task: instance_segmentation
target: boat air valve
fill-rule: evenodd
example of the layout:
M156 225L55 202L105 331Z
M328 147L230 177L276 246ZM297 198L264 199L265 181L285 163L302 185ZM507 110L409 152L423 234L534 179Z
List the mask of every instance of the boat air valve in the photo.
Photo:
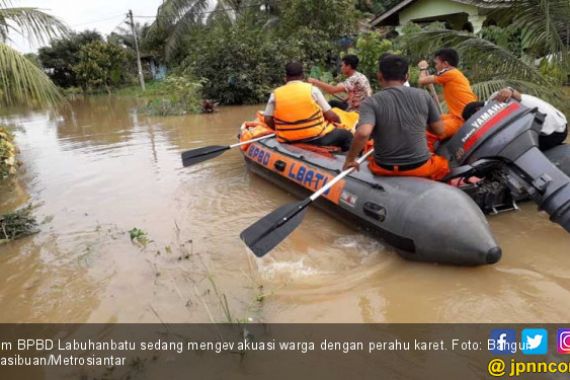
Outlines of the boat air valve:
M282 172L284 171L286 167L286 163L285 162L281 160L277 160L274 164L274 166L277 171Z

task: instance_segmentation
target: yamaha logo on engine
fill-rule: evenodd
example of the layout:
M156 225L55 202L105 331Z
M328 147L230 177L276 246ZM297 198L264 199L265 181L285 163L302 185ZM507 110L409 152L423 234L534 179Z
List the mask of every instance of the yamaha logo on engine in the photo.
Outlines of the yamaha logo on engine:
M464 143L494 116L502 110L507 107L507 103L496 103L480 115L475 121L471 123L471 128L467 134L460 140Z

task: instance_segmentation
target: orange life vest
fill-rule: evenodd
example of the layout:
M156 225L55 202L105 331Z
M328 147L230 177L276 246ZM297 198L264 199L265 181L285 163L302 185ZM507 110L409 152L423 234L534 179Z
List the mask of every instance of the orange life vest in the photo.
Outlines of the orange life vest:
M334 125L329 125L325 120L321 109L315 100L312 95L312 85L307 83L299 82L292 82L278 88L274 91L275 101L275 105L274 120L278 141L283 142L291 142L308 141L326 135L334 129Z

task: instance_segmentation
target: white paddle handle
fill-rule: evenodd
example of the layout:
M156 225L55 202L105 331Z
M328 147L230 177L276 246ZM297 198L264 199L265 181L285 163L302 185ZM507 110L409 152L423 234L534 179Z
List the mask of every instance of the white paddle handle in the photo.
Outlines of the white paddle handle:
M311 201L315 201L319 197L325 192L327 191L343 178L352 172L356 168L352 167L347 169L342 172L332 180L323 187L316 192L310 197ZM363 162L372 154L374 150L372 149L367 152L356 161L359 165Z
M230 145L229 147L230 149L236 147L255 142L265 139L270 138L275 136L275 134L269 134L271 135L267 135L263 136L253 139L245 141Z

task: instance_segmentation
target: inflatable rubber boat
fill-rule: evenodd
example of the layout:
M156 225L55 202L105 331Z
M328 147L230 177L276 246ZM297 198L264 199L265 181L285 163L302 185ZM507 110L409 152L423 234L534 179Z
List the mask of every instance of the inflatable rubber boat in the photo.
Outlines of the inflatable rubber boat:
M335 215L341 221L359 226L394 247L403 258L411 260L460 265L494 264L501 258L501 250L494 237L484 214L516 209L516 202L532 198L552 219L570 233L570 145L561 145L544 154L537 149L538 136L544 116L515 102L507 103L491 102L466 122L457 135L437 148L437 153L448 158L453 170L444 182L412 177L381 177L373 175L365 165L337 183L316 202L318 206ZM295 145L281 144L271 137L250 144L242 149L248 169L299 196L306 196L316 191L340 173L345 159L344 155L308 150ZM249 127L244 123L241 134Z

